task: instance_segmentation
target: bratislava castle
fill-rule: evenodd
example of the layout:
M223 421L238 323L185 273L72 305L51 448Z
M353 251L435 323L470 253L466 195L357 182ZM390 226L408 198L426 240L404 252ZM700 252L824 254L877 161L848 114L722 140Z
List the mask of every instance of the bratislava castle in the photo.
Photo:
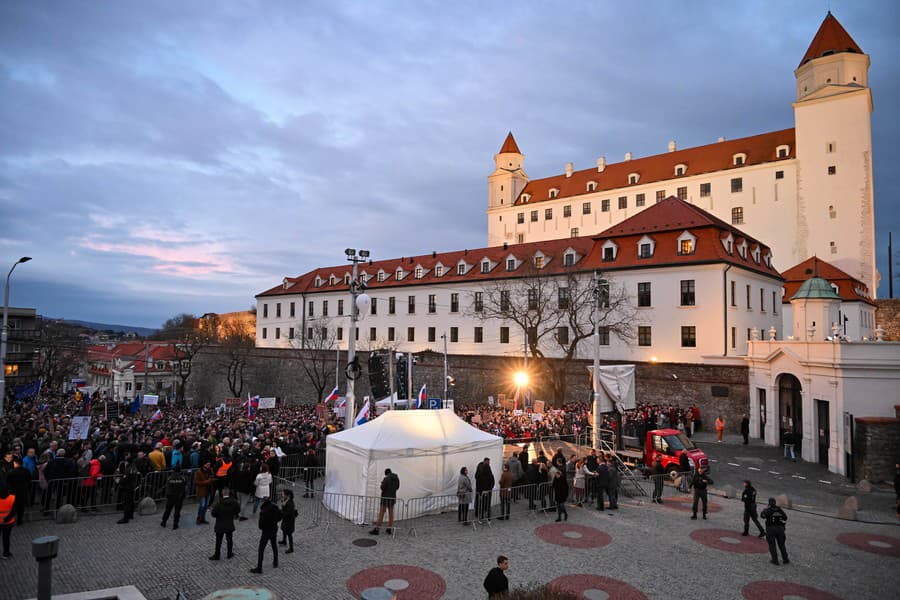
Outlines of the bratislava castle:
M496 169L489 177L487 245L494 246L597 234L669 196L676 196L705 210L767 244L772 248L776 268L783 271L815 255L842 269L874 291L878 285L875 261L874 206L871 129L872 96L868 83L869 58L832 14L828 13L794 73L797 81L793 128L684 149L669 141L668 152L648 157L632 157L630 153L616 163L601 156L590 169L575 170L570 162L564 173L533 180L524 171L524 158L511 133L495 157Z

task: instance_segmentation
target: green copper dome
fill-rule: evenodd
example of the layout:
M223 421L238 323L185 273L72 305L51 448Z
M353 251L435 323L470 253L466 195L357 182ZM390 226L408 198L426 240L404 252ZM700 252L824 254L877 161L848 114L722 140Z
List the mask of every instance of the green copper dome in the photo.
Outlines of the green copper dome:
M828 282L822 278L816 277L812 277L804 282L790 300L803 299L813 299L840 300L840 298Z

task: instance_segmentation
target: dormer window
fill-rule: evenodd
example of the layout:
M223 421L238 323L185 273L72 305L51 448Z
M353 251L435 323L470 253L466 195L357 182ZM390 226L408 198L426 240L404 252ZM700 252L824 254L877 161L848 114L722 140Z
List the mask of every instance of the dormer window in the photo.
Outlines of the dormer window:
M415 269L414 275L415 279L422 279L424 275L424 270L421 266L417 266Z
M617 255L618 248L616 244L612 240L607 240L602 247L602 258L603 262L610 262L614 261Z
M491 270L491 265L490 261L486 260L481 262L481 273L487 273Z
M632 173L628 175L628 184L632 185L638 183L640 179L640 174L638 173Z
M746 241L742 241L740 245L738 245L738 252L741 257L742 258L746 259L747 249L747 245Z
M594 192L597 188L597 183L593 181L591 181L587 183L587 192Z
M363 283L368 283L369 278L370 278L368 274L365 272L363 272L360 276L360 281Z
M331 275L329 278L329 285L335 285L337 281L337 279L335 275Z
M777 158L782 159L789 157L790 149L789 145L781 145L776 148L776 154Z
M687 170L687 166L683 164L680 164L675 166L675 171L674 173L676 177L682 176L685 175L685 174Z
M651 237L644 235L638 243L638 258L647 259L653 256L655 249L655 242Z
M760 263L760 250L758 246L757 246L752 253L752 256L755 263L758 264Z
M555 188L551 188L549 191L549 197L550 199L554 199L558 197L559 195L559 189Z
M540 269L544 268L545 262L545 257L542 255L536 255L534 258L534 264L535 268Z
M435 276L438 277L442 277L444 272L444 268L443 265L439 264L440 265L436 265L434 270L435 272Z
M399 281L403 279L403 275L404 273L402 268L398 268L395 272L395 279Z
M315 287L318 288L322 286L323 282L323 281L318 275L315 279Z
M696 245L696 237L686 230L679 237L677 241L678 243L678 255L689 255L694 254Z
M746 163L747 155L744 153L738 153L733 155L733 166L744 166Z
M569 267L573 266L575 262L575 256L574 252L566 252L564 255L564 260L563 262L564 266Z
M730 232L727 237L721 240L722 244L724 248L729 254L733 254L733 242L734 240L733 236Z
M531 197L531 195L529 194L523 194L522 193L521 198L522 203L528 203Z
M350 284L351 276L349 273L344 275L344 283L345 285L349 285Z
M772 266L772 256L769 252L765 256L765 262L767 267L771 268Z
M383 270L379 270L377 274L377 280L380 284L380 282L384 282L386 278L386 274Z
M466 265L465 263L459 262L457 266L457 274L460 275L465 275L467 270Z
M517 262L515 258L508 258L506 261L506 270L509 271L513 271L515 270L517 266Z
M283 281L283 289L288 289L291 285L290 281L288 278L284 278Z

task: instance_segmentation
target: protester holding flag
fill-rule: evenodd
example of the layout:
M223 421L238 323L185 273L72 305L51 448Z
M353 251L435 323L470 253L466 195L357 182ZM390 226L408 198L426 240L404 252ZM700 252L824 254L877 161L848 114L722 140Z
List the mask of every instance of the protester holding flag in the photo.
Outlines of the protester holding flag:
M359 426L365 424L370 418L370 404L367 396L365 403L362 408L361 408L354 421L354 426Z
M427 401L426 384L423 384L418 395L416 403L416 408L419 409L427 406Z

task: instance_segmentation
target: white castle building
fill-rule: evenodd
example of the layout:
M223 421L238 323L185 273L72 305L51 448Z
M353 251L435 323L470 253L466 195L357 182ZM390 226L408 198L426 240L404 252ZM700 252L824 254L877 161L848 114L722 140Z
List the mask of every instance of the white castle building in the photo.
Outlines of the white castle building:
M797 82L793 128L684 149L669 141L667 153L637 158L628 153L618 163L601 156L592 168L576 170L570 162L562 174L530 180L524 169L524 157L510 132L495 159L496 170L489 176L487 245L495 246L597 234L671 195L700 207L754 237L765 241L773 250L776 268L784 270L816 254L862 282L871 290L877 289L875 250L871 127L872 97L868 82L869 58L833 16L829 12L794 72Z

